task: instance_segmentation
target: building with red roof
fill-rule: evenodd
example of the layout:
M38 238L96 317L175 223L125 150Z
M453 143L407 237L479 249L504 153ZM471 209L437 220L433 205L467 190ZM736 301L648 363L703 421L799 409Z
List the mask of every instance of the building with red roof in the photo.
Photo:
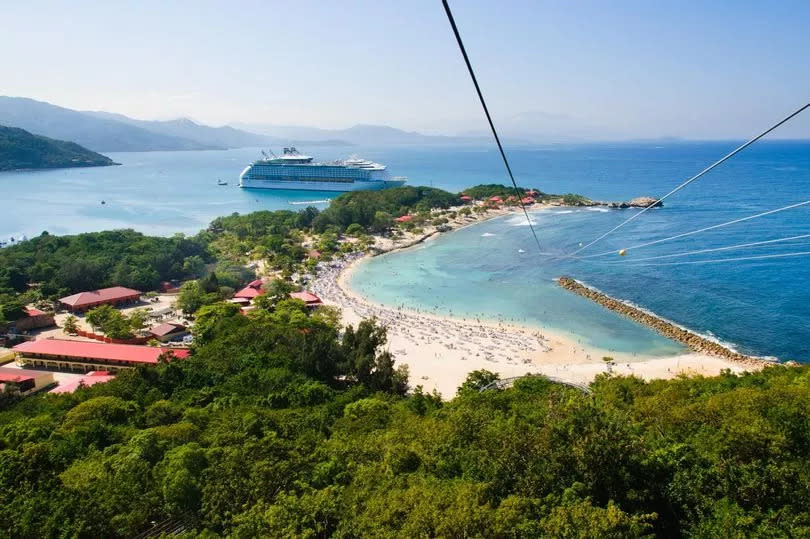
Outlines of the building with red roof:
M466 202L470 202L474 199L470 196L465 194L463 194L459 197L462 201Z
M19 333L29 330L55 326L54 314L30 307L24 307L25 315L21 318L7 324L7 331L14 333ZM2 328L3 324L0 324L0 328Z
M116 306L130 305L140 301L141 291L119 286L74 294L60 299L59 301L69 312L83 312L95 307L105 304Z
M265 292L263 288L263 281L260 279L256 279L250 283L244 288L240 290L234 294L234 298L252 300Z
M42 339L23 343L11 348L17 356L17 364L39 368L48 368L84 372L100 370L107 370L114 373L122 369L131 369L141 365L155 365L164 353L179 359L187 357L190 351L184 349L166 349L147 346L103 343L53 339Z
M8 367L0 367L0 389L5 391L8 387L20 393L25 394L35 391L54 383L53 374L49 372L37 371Z
M499 203L503 202L502 198L498 196L493 196L489 198L488 201L494 203Z
M408 222L412 221L413 217L412 215L404 215L402 216L394 219L395 222L401 223Z
M308 307L317 307L323 305L322 300L316 295L309 292L303 291L305 292L293 292L289 294L290 298L300 300L305 302Z
M535 198L531 197L532 196L528 196L521 199L522 204L526 205L530 205L535 203L536 202Z
M49 393L61 394L64 393L73 393L80 387L88 387L100 383L105 383L115 378L115 375L107 371L90 371L84 376L72 381L66 382L60 382L58 386L50 391Z
M150 335L161 342L167 342L179 338L188 334L187 328L182 324L170 322L165 322L152 327L149 331Z

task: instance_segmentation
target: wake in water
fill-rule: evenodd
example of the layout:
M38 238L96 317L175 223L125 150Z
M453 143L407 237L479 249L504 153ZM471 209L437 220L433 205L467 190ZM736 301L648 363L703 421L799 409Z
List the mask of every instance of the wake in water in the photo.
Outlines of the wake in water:
M288 204L293 205L317 204L329 203L332 200L330 199L322 199L324 200L302 201L289 201Z

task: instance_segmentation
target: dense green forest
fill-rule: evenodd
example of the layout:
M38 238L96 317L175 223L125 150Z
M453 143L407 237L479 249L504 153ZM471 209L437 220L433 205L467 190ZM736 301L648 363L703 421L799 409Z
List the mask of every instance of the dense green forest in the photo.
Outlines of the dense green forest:
M115 164L110 158L87 149L75 143L53 139L36 135L22 129L0 125L0 170L35 169L96 166L103 166Z
M312 314L300 302L285 300L246 318L231 304L213 304L198 311L197 342L191 358L119 375L115 381L66 395L35 397L16 403L6 401L0 421L0 526L10 537L130 537L166 520L185 527L190 535L249 537L637 537L649 534L676 537L798 537L810 534L810 461L807 456L810 445L810 371L806 368L772 367L761 373L645 383L639 379L601 377L589 394L539 378L526 378L510 389L478 392L494 376L481 371L470 376L457 397L447 403L417 388L405 397L405 374L384 350L385 332L370 321L340 333L332 313Z
M135 288L143 291L156 289L162 280L190 276L205 263L213 260L205 243L197 238L187 238L181 235L168 238L147 236L132 230L117 230L65 236L50 235L46 232L37 237L0 250L0 294L25 291L27 283L40 283L39 290L44 297L56 297L82 291L117 285Z
M511 196L515 196L515 191L513 187L499 184L482 184L464 190L463 193L475 199L487 199L494 196L498 196L504 199ZM541 198L549 196L536 189L531 189L520 187L519 190L521 196L525 196L527 191L535 191L539 194L537 198Z
M314 218L312 224L313 229L319 232L331 225L337 226L342 230L353 224L357 224L365 228L374 229L375 222L403 215L410 212L427 211L434 208L446 208L459 202L458 195L440 189L425 187L406 186L378 191L361 191L344 194L333 200L328 207Z

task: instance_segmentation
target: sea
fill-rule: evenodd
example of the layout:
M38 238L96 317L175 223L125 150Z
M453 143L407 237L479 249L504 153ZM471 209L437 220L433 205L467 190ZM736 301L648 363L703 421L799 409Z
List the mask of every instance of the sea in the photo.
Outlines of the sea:
M611 350L657 356L683 353L683 346L560 288L553 279L565 274L729 345L746 354L810 362L810 257L802 255L773 258L757 257L810 252L810 238L784 239L810 234L810 204L739 223L640 248L634 246L810 200L810 141L761 141L668 199L664 207L647 212L574 257L567 256L639 211L634 209L564 208L530 212L541 248L534 241L525 215L515 214L449 233L418 248L374 258L354 272L351 285L374 301L458 316L474 316L553 328L588 344ZM223 151L118 153L108 155L122 166L0 173L4 204L0 217L0 241L42 233L65 234L130 227L154 235L195 234L217 216L267 209L299 210L309 204L323 209L335 193L247 190L237 188L238 173L260 153L250 148ZM554 193L579 193L596 200L621 201L640 196L660 196L740 144L734 141L708 142L654 141L650 142L519 146L506 149L519 184ZM331 147L302 148L322 161L355 154L387 164L393 174L409 176L409 183L459 191L474 184L508 182L499 154L494 147ZM778 242L739 247L772 239Z

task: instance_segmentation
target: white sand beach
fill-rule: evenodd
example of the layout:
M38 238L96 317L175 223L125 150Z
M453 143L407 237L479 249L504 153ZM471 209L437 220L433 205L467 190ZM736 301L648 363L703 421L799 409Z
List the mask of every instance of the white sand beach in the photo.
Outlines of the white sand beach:
M445 399L452 397L469 372L483 368L498 373L503 378L525 375L530 373L543 374L575 383L589 383L599 374L610 371L617 374L635 375L645 379L672 378L681 375L716 375L725 369L740 373L753 367L718 357L695 353L659 358L612 352L581 344L575 337L542 329L475 319L452 318L427 311L415 311L372 303L351 289L347 284L350 273L357 264L363 263L363 257L356 256L321 264L317 276L311 284L312 291L321 297L325 303L341 309L344 324L356 324L361 320L374 317L388 329L388 348L399 364L408 364L411 387L422 385L426 391L438 390ZM601 359L605 356L611 356L615 361L610 366Z

